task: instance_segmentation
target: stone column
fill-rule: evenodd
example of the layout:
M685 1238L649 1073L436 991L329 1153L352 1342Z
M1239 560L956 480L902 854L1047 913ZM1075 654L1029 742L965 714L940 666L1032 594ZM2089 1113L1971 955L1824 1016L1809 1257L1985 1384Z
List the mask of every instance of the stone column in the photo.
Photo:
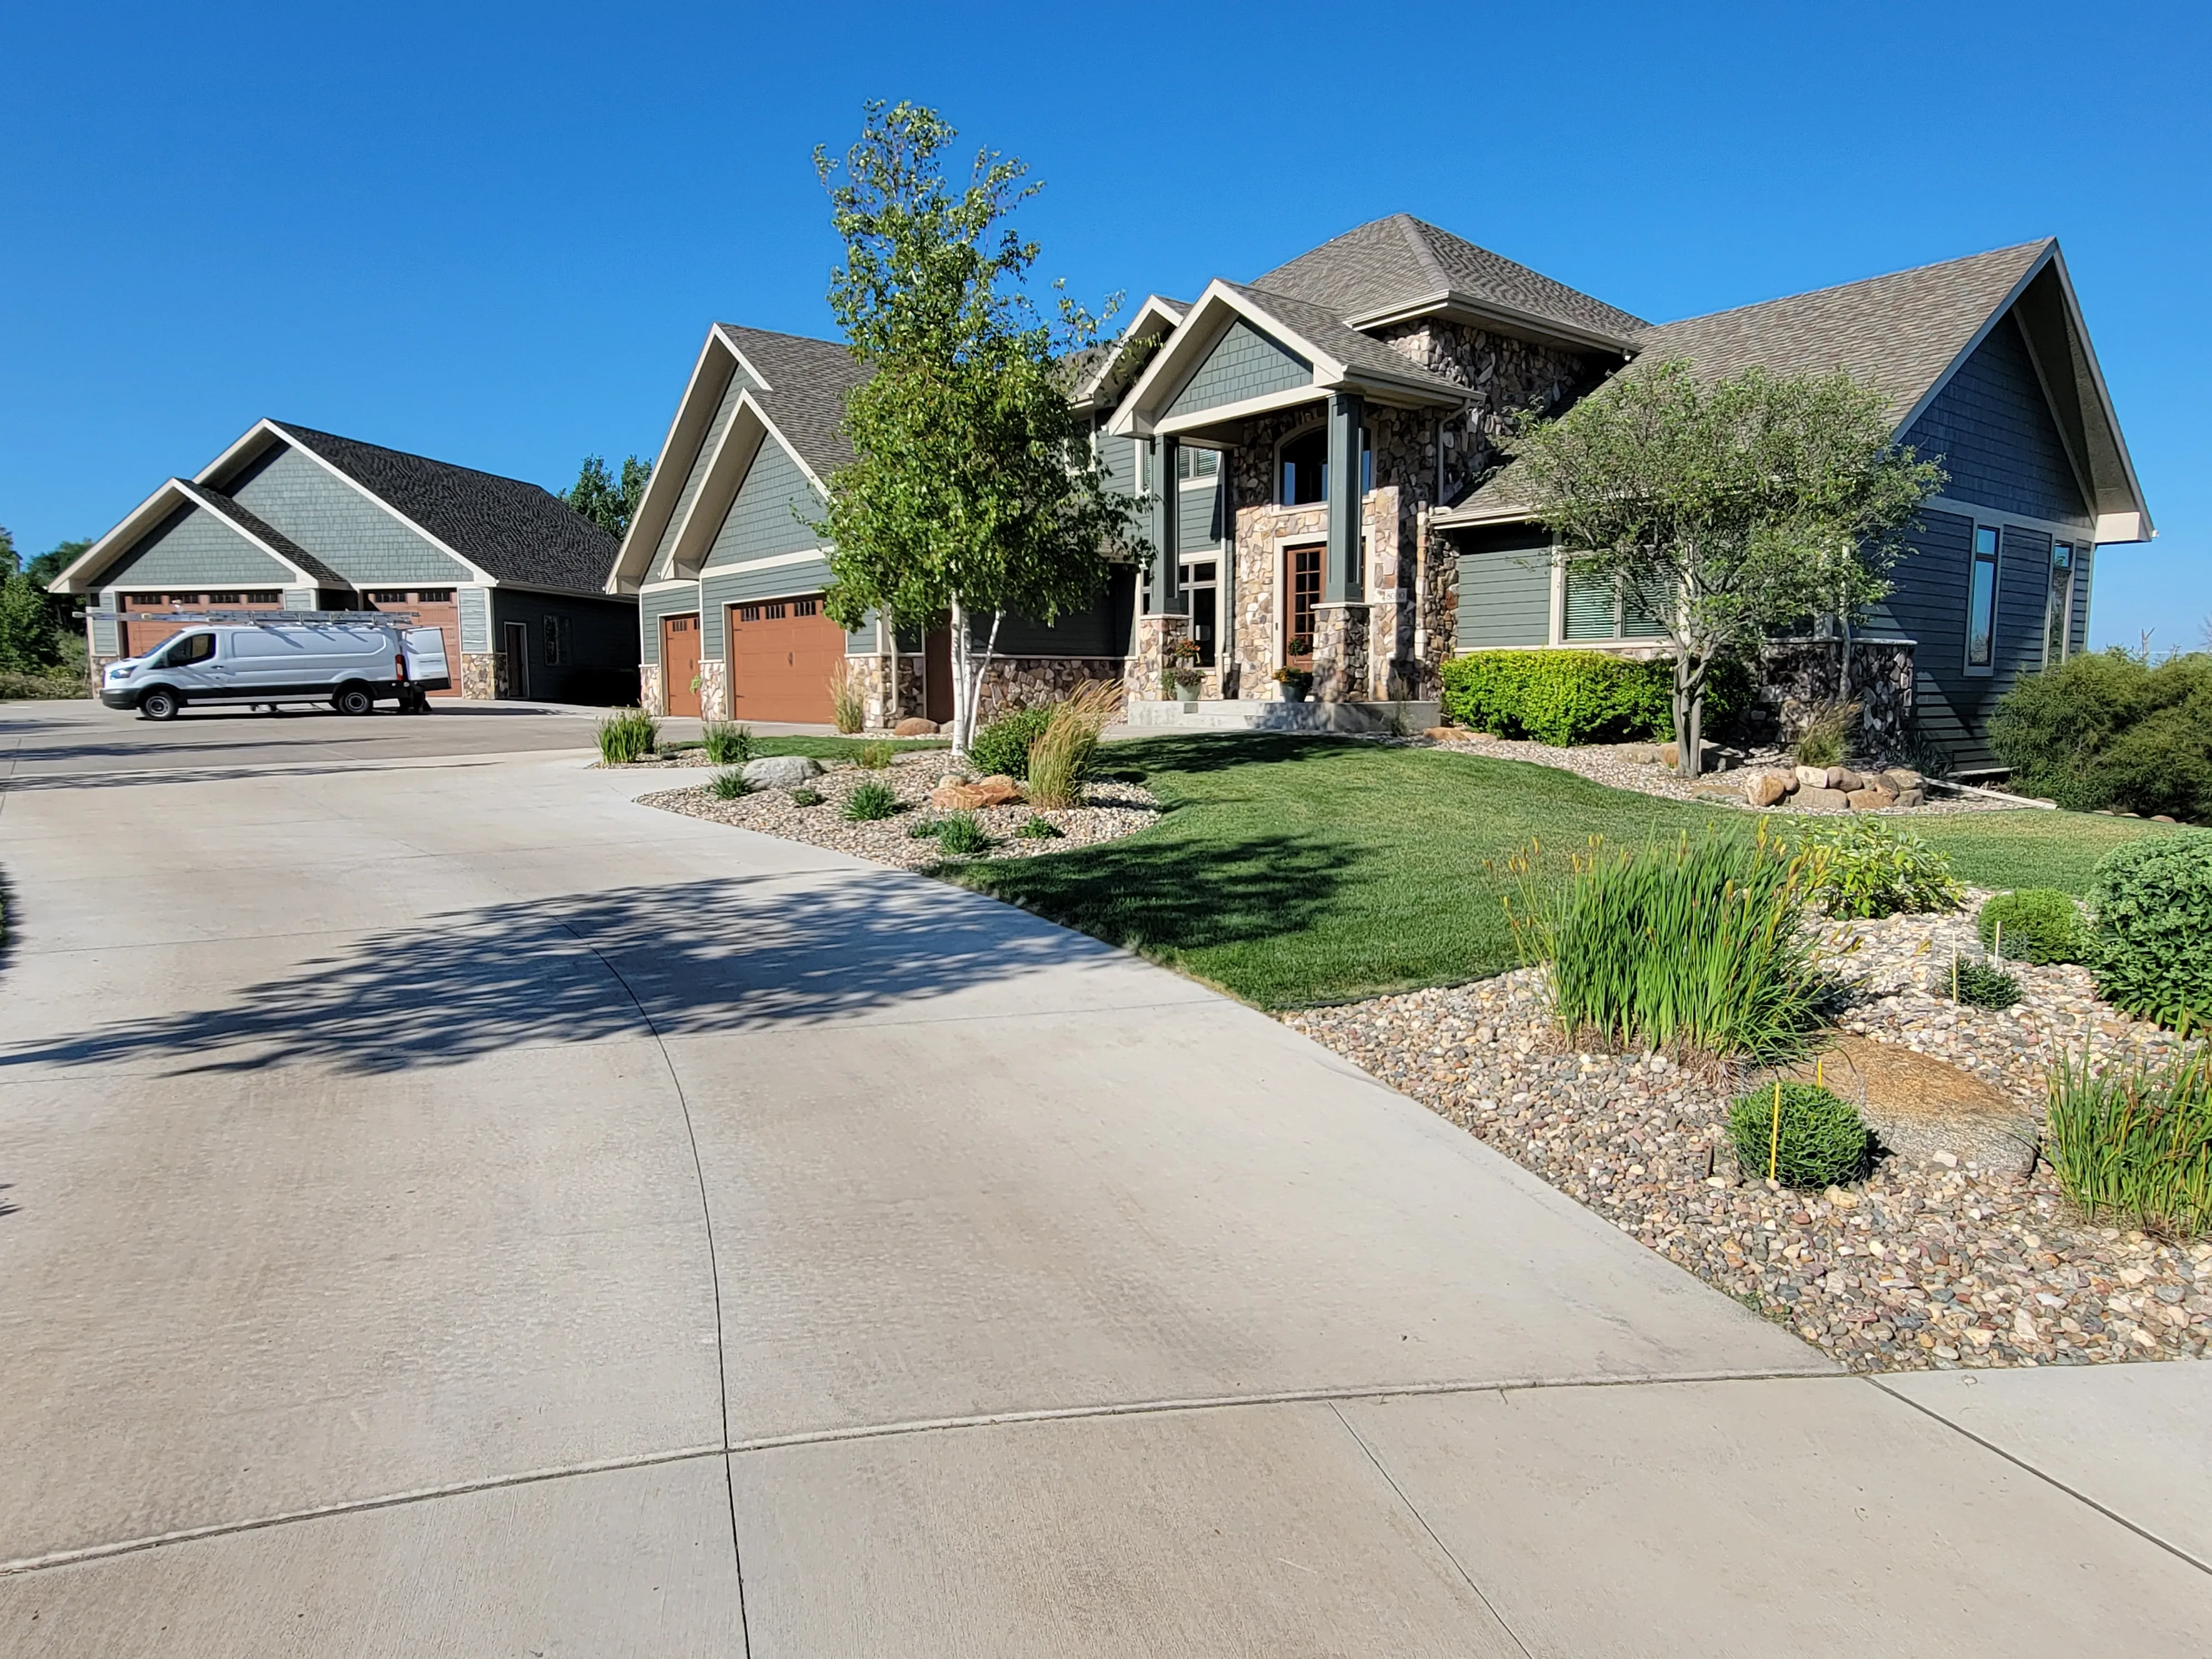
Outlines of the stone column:
M1322 599L1335 605L1364 599L1361 458L1364 400L1356 393L1338 392L1330 396L1328 416L1328 548Z
M1333 602L1325 599L1315 606L1314 682L1310 696L1321 702L1365 701L1368 697L1370 606L1362 601Z
M1188 636L1189 623L1188 615L1153 614L1137 618L1133 655L1128 659L1123 684L1132 699L1165 700L1169 695L1164 680L1170 648Z

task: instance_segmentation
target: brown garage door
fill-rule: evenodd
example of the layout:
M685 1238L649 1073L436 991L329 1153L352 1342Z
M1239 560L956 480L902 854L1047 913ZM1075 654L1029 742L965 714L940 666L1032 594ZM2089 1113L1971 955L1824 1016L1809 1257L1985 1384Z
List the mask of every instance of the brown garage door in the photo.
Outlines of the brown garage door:
M842 630L822 613L820 595L731 605L727 610L732 717L741 720L822 723L831 720L830 680L845 654L846 639Z
M198 592L133 592L120 596L126 619L119 625L121 655L141 658L194 623L191 617L177 619L161 614L179 611L204 611L210 609L283 611L282 592L275 590L219 590Z
M364 597L365 609L412 612L415 619L408 627L438 627L443 637L448 672L448 690L430 694L435 697L459 697L461 668L458 608L453 588L420 590L376 589L368 591Z

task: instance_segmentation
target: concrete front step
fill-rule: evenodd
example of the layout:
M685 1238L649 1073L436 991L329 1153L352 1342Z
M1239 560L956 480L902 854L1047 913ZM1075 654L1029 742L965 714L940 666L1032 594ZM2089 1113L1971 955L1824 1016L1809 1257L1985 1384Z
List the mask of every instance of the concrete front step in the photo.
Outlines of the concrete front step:
M1192 703L1133 698L1127 706L1126 724L1135 728L1197 731L1260 731L1296 732L1381 733L1397 729L1414 734L1441 721L1437 702L1292 702L1272 700L1200 700Z

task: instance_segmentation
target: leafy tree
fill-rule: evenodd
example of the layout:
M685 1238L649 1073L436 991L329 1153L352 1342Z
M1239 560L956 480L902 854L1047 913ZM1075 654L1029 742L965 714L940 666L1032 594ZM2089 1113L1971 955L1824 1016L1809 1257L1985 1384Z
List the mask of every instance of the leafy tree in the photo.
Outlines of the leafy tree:
M571 507L619 538L625 533L652 474L652 464L631 453L623 463L618 479L611 473L603 457L592 453L582 462L575 485L559 497Z
M46 583L90 543L65 544L23 566L11 535L0 527L0 670L33 673L58 666L65 657L63 627L70 613L69 601L46 593Z
M43 588L48 588L56 578L94 544L91 538L64 540L49 550L37 556L23 567L24 573Z
M1082 420L1070 404L1068 362L1097 345L1103 322L1073 302L1055 283L1056 319L1042 318L1024 287L1040 251L1004 222L1036 190L1020 161L979 151L963 185L947 179L940 160L957 131L927 107L869 102L862 137L839 162L817 146L816 160L846 256L833 275L829 301L854 355L875 371L848 399L843 424L855 458L830 478L823 533L832 575L824 610L843 627L858 628L872 611L891 624L925 628L949 614L954 654L954 748L963 752L972 738L981 683L1007 613L1048 623L1097 599L1114 549L1146 551L1132 534L1136 503L1109 489ZM971 637L981 617L991 619L980 656Z
M1514 443L1534 498L1535 516L1557 535L1571 574L1619 586L1625 603L1658 621L1674 650L1673 724L1684 775L1698 775L1705 693L1717 661L1778 629L1821 614L1856 619L1891 590L1886 573L1899 551L1895 535L1945 479L1942 470L1896 444L1884 395L1843 374L1782 378L1762 369L1702 382L1684 361L1634 367L1555 420L1528 422Z

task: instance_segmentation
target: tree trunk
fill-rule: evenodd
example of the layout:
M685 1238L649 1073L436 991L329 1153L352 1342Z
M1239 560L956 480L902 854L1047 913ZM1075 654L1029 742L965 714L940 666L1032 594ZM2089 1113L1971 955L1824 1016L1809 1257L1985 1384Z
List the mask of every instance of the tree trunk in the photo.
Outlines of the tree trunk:
M969 744L969 725L972 697L968 665L968 634L966 611L957 596L951 602L950 613L951 651L953 680L952 752L956 757L964 758Z
M1678 774L1693 778L1698 775L1699 756L1694 738L1697 722L1696 690L1690 668L1690 653L1685 645L1677 643L1674 657L1674 683L1673 700L1673 723L1678 757L1676 766Z

